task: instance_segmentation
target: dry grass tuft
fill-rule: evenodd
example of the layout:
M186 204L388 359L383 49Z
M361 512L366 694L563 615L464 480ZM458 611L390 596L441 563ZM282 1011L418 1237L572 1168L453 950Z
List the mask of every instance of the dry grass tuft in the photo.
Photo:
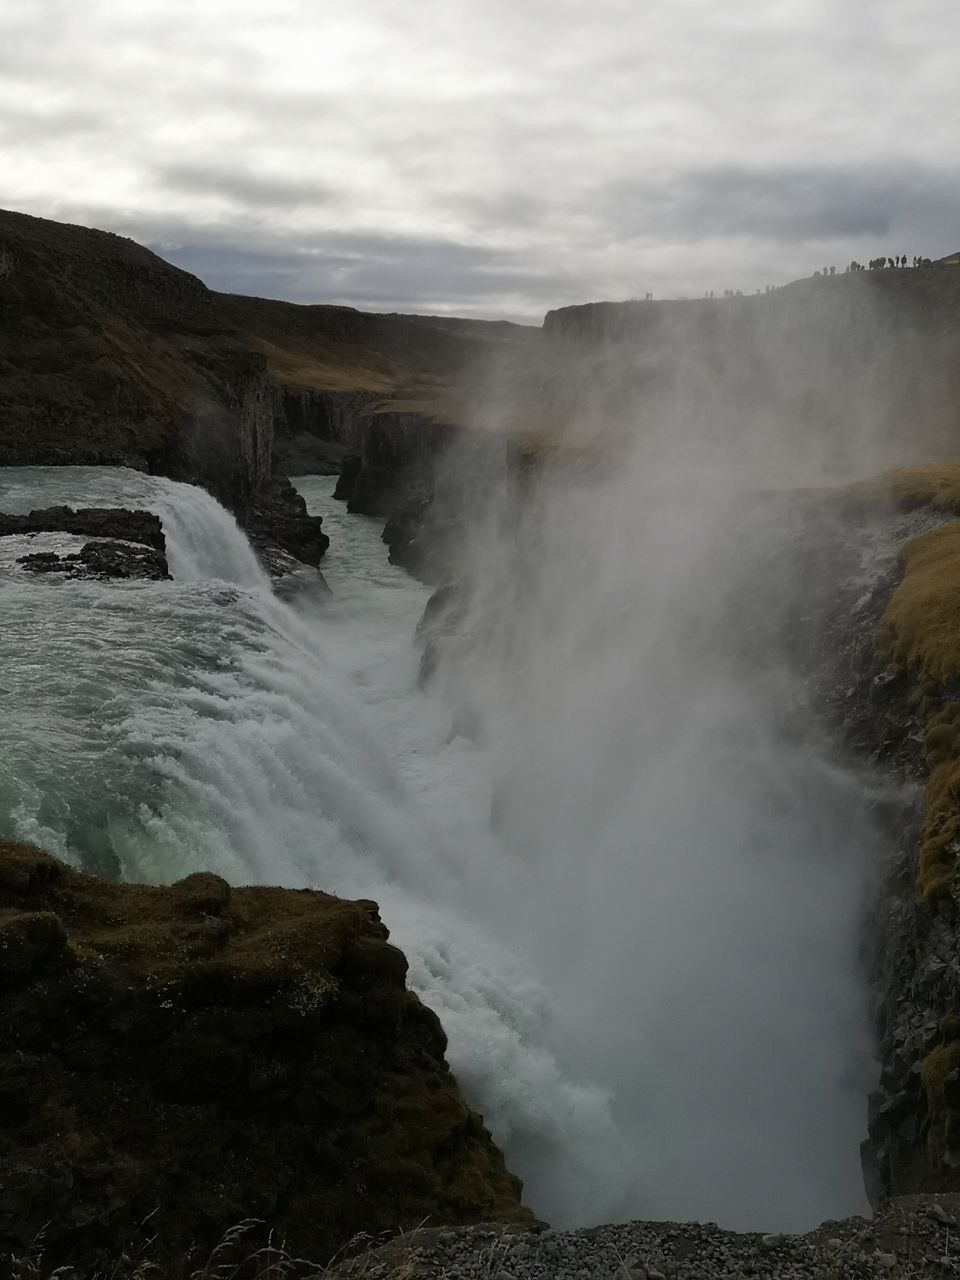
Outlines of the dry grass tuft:
M296 1256L258 1219L245 1219L227 1230L214 1248L203 1259L185 1258L178 1263L157 1261L163 1251L158 1237L150 1232L149 1217L121 1255L108 1263L85 1268L72 1265L47 1266L44 1259L44 1243L42 1235L26 1255L11 1260L11 1280L323 1280L337 1267L337 1276L355 1276L360 1280L368 1273L368 1256L370 1251L385 1241L362 1232L350 1241L325 1265ZM412 1247L416 1231L405 1237L405 1245ZM401 1270L395 1280L405 1280ZM408 1276L413 1276L412 1261Z

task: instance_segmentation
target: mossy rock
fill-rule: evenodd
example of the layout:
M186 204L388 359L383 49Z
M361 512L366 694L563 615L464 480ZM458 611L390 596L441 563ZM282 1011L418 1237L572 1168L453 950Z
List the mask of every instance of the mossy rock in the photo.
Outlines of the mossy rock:
M408 1230L420 1225L494 1220L530 1223L519 1189L481 1120L464 1102L445 1060L445 1038L438 1020L405 986L406 960L389 940L374 903L344 901L319 892L264 887L232 889L216 875L194 875L168 888L112 883L75 871L31 846L0 841L0 1176L4 1245L23 1254L43 1230L46 1263L85 1264L119 1254L144 1220L180 1261L194 1245L207 1248L240 1219L255 1217L270 1223L298 1253L323 1260L359 1232Z

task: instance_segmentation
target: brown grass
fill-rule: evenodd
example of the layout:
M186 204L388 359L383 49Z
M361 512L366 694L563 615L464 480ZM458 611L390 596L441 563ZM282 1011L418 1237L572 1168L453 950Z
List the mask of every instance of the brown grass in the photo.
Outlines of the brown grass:
M85 1280L320 1280L347 1257L346 1274L361 1277L365 1271L364 1254L382 1241L366 1235L356 1237L326 1265L298 1257L258 1219L246 1219L231 1227L209 1253L200 1257L184 1257L179 1265L162 1264L156 1260L157 1236L151 1232L151 1222L148 1218L120 1255L108 1262L78 1269L70 1265L52 1268L45 1264L42 1236L28 1255L12 1259L11 1280L73 1280L82 1275Z
M905 573L880 623L877 642L878 656L889 667L914 670L922 680L940 682L960 673L960 522L950 522L910 540L901 550L900 559Z
M929 772L925 792L926 803L918 864L918 889L927 901L948 895L955 876L960 834L960 704L945 698L943 684L960 674L960 522L950 522L912 539L902 549L899 557L905 573L881 620L877 635L877 658L889 669L911 672L920 685L925 726L924 751ZM931 505L943 506L960 500L960 465L901 473L900 492L913 496L925 489Z
M960 513L960 461L944 461L919 466L898 468L871 479L849 486L844 492L845 499L866 505L881 502L889 502L904 508L927 506L935 510Z
M269 373L283 385L296 389L324 392L367 392L379 395L391 395L396 389L396 377L386 361L378 360L375 352L342 344L329 351L320 343L304 346L292 345L282 347L253 335L246 335L250 345L265 356Z

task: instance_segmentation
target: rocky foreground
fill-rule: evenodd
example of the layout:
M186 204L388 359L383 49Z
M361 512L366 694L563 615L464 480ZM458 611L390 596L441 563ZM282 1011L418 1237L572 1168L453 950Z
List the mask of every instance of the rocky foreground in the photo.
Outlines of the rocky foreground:
M636 1222L576 1231L512 1232L496 1227L426 1231L341 1263L325 1274L333 1280L362 1277L366 1280L713 1280L723 1277L755 1277L759 1280L883 1280L893 1277L949 1278L960 1274L960 1196L948 1195L936 1198L909 1197L886 1202L872 1221L860 1218L828 1223L804 1235L733 1233L709 1224Z
M446 1040L438 1020L405 986L406 960L388 941L374 903L343 901L315 891L230 887L216 876L198 873L168 888L111 883L80 873L31 846L0 840L0 1256L24 1258L41 1249L48 1270L70 1263L81 1277L113 1264L149 1226L157 1262L175 1275L198 1250L202 1256L238 1221L254 1216L268 1223L304 1256L326 1259L359 1232L411 1231L424 1222L534 1221L481 1119L465 1105L444 1058Z

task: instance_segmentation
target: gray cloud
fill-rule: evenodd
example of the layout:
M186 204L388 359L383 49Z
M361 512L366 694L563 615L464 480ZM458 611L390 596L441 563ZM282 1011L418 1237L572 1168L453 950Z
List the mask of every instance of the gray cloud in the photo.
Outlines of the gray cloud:
M154 245L167 260L199 276L217 290L303 302L323 301L385 311L460 312L484 306L506 318L529 319L515 301L517 296L545 291L574 300L577 287L559 276L545 278L528 269L521 255L495 252L443 241L392 239L345 234L334 235L293 252L282 249L253 251L233 246L188 243L176 246Z
M915 0L909 24L893 0L805 0L724 11L704 0L600 0L587 8L579 1L425 0L414 8L388 0L359 0L338 14L304 0L144 0L123 8L105 0L8 0L0 12L0 146L5 204L37 214L92 222L164 247L217 287L249 287L310 300L537 317L546 308L577 297L686 294L781 281L830 261L901 251L937 254L955 249L959 185L953 173L955 79L952 50L960 33L960 13L950 0Z
M609 220L625 234L678 232L691 240L706 236L753 237L784 242L871 238L900 234L941 237L955 228L960 201L960 175L904 164L887 169L783 168L760 171L728 166L680 176L665 183L616 183L598 194L598 203L609 209Z
M331 193L313 180L282 176L268 176L240 168L233 169L223 166L212 168L193 163L171 163L154 172L154 179L161 190L169 190L196 196L217 196L254 209L264 208L287 209L327 204L331 202Z
M109 118L95 109L81 110L70 110L44 109L25 105L20 107L9 106L0 117L0 141L14 147L21 147L34 141L59 139L64 140L78 139L88 143L91 135L106 132L109 127Z

